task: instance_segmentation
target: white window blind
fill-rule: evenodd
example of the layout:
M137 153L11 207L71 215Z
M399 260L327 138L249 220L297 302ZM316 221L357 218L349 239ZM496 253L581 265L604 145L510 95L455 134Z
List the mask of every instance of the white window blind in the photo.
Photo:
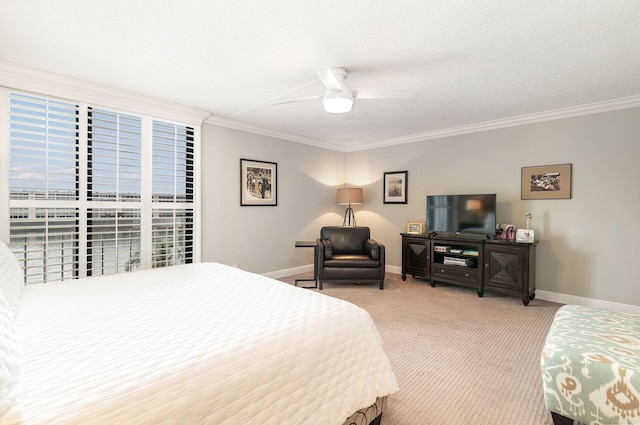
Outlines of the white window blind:
M154 209L152 222L153 232L153 244L152 263L154 268L189 263L193 262L193 209Z
M142 160L141 156L142 136L142 122L141 118L93 108L89 108L88 163L88 200L107 200L140 201L141 197Z
M10 245L24 269L25 282L32 283L133 271L145 267L160 267L193 262L195 241L194 174L195 130L191 127L85 105L11 92L9 96L9 138L0 141L9 144L9 223Z
M193 202L193 186L194 178L193 174L194 156L194 130L189 127L154 121L153 126L153 200L160 202Z
M78 210L74 208L10 208L10 247L18 259L24 271L24 283L35 283L76 278L78 274Z
M87 230L89 235L87 250L87 274L93 276L104 275L127 272L140 269L141 255L140 209L88 209Z
M44 282L78 277L78 240L79 236L78 205L78 106L72 103L58 101L17 93L10 93L10 153L9 174L10 220L9 224L10 246L23 267L25 283Z
M77 105L15 93L11 93L10 102L10 172L9 177L11 199L33 199L78 200L78 185L78 109Z

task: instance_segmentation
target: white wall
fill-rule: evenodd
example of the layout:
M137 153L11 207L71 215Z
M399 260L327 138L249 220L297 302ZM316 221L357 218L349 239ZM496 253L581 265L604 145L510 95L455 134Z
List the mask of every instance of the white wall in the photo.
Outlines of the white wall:
M401 264L401 241L399 233L405 230L407 220L424 220L426 194L469 193L496 193L498 200L497 221L524 227L526 211L531 211L538 244L536 274L538 290L617 303L640 306L640 291L635 271L637 252L635 244L640 234L640 139L640 107L586 116L438 139L345 154L205 124L202 129L203 190L203 260L234 264L247 270L262 273L308 266L312 261L311 250L293 248L295 239L316 239L321 225L341 224L344 208L335 205L335 188L346 182L364 188L365 204L354 207L359 225L371 226L373 237L387 245L387 265L398 271ZM573 199L524 201L520 199L521 166L573 163ZM278 207L239 207L239 161L240 157L278 162ZM408 170L408 205L383 204L382 195L383 172Z

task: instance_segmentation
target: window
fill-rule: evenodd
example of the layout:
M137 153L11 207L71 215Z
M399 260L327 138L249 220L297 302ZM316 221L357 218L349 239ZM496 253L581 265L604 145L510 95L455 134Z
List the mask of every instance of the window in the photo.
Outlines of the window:
M127 272L144 268L190 263L194 261L194 241L195 199L194 195L195 129L188 126L166 122L142 115L128 114L82 104L11 92L9 96L9 223L10 245L22 265L26 284Z

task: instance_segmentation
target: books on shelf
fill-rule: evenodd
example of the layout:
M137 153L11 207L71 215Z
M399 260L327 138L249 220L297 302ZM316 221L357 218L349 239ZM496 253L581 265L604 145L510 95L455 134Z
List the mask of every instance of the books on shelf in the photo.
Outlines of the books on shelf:
M448 265L454 265L458 266L469 267L474 265L476 261L474 258L467 258L449 257L445 256L443 259L443 264Z
M464 249L463 254L473 256L478 256L478 251L476 250L465 250Z

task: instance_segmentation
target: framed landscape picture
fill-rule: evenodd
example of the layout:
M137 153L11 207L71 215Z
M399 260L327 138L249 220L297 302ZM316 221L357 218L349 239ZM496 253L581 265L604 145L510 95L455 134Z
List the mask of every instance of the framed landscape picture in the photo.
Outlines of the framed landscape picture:
M521 199L525 200L536 199L570 199L572 192L571 188L572 184L572 164L559 164L555 165L522 167L521 184Z
M241 173L240 202L241 206L277 206L277 163L245 159L240 159L240 175Z
M408 171L397 171L395 172L384 172L383 179L384 184L383 189L384 190L383 197L383 204L407 204L407 189Z

